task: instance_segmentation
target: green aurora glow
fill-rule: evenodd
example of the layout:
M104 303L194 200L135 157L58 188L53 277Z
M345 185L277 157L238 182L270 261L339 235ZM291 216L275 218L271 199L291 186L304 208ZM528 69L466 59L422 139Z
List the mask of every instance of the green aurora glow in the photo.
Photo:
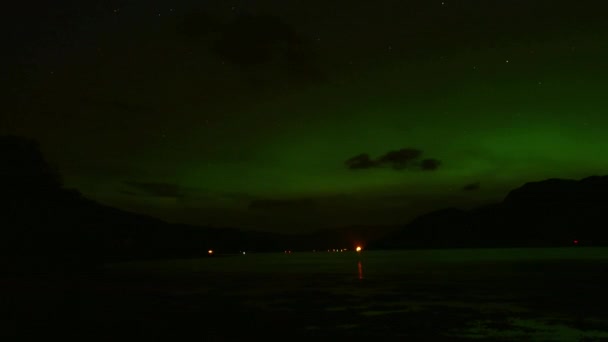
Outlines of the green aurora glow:
M259 5L258 11L280 17L306 39L311 68L320 76L292 74L281 59L251 66L227 63L200 42L184 39L176 29L184 18L178 15L160 22L138 16L110 27L103 20L72 48L58 48L60 59L45 49L35 68L22 68L19 85L23 100L8 108L6 132L38 138L49 159L63 173L66 184L101 202L174 221L288 231L355 224L402 224L423 212L451 205L469 207L502 199L507 191L526 182L554 177L576 178L605 173L608 168L608 112L608 52L605 39L608 30L580 22L577 30L557 31L527 22L524 31L508 35L509 28L496 29L497 41L476 36L467 41L465 31L442 38L441 32L428 33L424 27L412 34L414 49L401 32L384 23L383 14L372 12L368 24L356 24L365 9L349 8L340 16L325 15L307 16L305 10ZM348 169L343 162L363 152L374 157L406 147L421 149L424 157L441 160L438 170ZM487 30L490 21L471 24L470 32ZM481 188L475 191L462 191L465 185L480 182ZM468 20L463 7L454 14L461 21ZM414 24L421 25L433 15L428 13ZM221 8L209 12L222 16Z

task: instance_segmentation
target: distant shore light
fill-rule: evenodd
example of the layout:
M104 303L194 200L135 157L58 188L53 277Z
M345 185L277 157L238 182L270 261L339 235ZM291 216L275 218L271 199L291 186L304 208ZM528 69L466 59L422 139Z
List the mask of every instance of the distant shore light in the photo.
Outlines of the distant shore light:
M215 252L211 249L209 249L208 252L209 255L211 255Z
M357 251L355 252L361 252L362 251L362 247L361 246L357 246L355 250Z

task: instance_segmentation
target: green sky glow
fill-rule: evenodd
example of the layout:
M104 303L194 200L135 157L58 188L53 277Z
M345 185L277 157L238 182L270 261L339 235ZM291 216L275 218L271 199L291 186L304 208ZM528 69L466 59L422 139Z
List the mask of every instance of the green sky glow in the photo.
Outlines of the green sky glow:
M369 8L346 8L340 16L312 13L308 7L286 8L272 1L261 2L254 12L279 18L301 36L303 56L295 62L282 55L282 46L260 65L230 61L207 46L219 31L191 40L179 32L193 5L186 1L162 21L134 11L130 19L101 21L80 31L73 48L57 47L41 52L35 68L23 68L20 87L25 96L8 110L6 132L36 137L69 185L102 202L174 221L202 224L227 225L287 231L354 224L402 224L418 214L450 205L468 207L502 199L508 190L527 182L551 177L574 178L607 173L608 85L608 52L604 44L607 30L598 28L592 18L586 23L573 24L558 31L566 8L545 15L543 23L535 24L524 4L503 15L524 21L518 31L483 20L484 9L467 14L467 4L447 9L428 5L422 17L404 27L381 5L369 13L367 25L358 21ZM442 161L438 170L348 169L344 161L363 152L375 158L402 148L419 148L425 157ZM215 3L207 13L229 23L235 14ZM425 22L444 20L438 31L432 31ZM477 191L462 191L464 185L480 182Z

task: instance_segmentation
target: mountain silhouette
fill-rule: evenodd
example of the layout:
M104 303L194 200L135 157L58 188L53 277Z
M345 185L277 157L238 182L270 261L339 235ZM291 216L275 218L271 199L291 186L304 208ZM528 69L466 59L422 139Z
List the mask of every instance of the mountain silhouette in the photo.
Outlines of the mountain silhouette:
M605 222L608 211L608 176L594 176L579 180L548 179L544 181L528 183L510 192L502 202L467 211L453 208L443 209L418 217L402 229L358 226L339 229L325 229L306 234L283 234L241 230L234 228L217 228L168 223L158 219L106 206L84 197L78 191L64 188L59 174L48 164L35 141L13 136L0 136L0 249L0 270L11 271L87 270L111 261L156 258L206 257L209 248L221 253L238 253L242 251L277 252L287 250L302 251L349 248L359 243L373 249L487 247L525 247L564 246L576 244L593 246L608 245L608 229Z
M217 254L248 252L306 251L339 248L352 248L355 243L377 237L379 233L389 228L352 227L343 229L327 229L305 234L284 234L243 230L226 227L205 227L182 224L171 224L161 220L107 206L86 198L76 190L65 188L58 173L45 159L36 142L22 137L12 136L0 136L0 234L0 270L32 272L37 271L44 272L56 270L87 270L113 261L158 258L175 258L208 256L208 250L213 249Z
M138 259L206 256L209 249L225 252L238 252L242 250L273 251L283 250L286 245L295 245L296 237L270 233L241 231L237 229L200 227L180 224L170 224L158 219L113 208L86 198L77 191L63 187L59 174L48 164L35 141L15 136L0 136L0 226L0 269L5 271L42 272L57 270L69 271L91 269L109 261Z
M467 211L452 208L435 211L417 218L400 230L376 242L372 245L377 248L447 248L470 247L536 247L580 245L596 246L608 244L608 227L605 222L608 211L608 176L593 176L579 180L552 179L536 182L531 182L511 191L502 202Z

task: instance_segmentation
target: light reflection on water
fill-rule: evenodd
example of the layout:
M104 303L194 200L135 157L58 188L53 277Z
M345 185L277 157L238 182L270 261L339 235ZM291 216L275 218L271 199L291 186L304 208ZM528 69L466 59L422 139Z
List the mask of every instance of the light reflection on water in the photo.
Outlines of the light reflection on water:
M358 277L361 281L363 278L363 272L361 260L359 260L357 266L358 264Z

